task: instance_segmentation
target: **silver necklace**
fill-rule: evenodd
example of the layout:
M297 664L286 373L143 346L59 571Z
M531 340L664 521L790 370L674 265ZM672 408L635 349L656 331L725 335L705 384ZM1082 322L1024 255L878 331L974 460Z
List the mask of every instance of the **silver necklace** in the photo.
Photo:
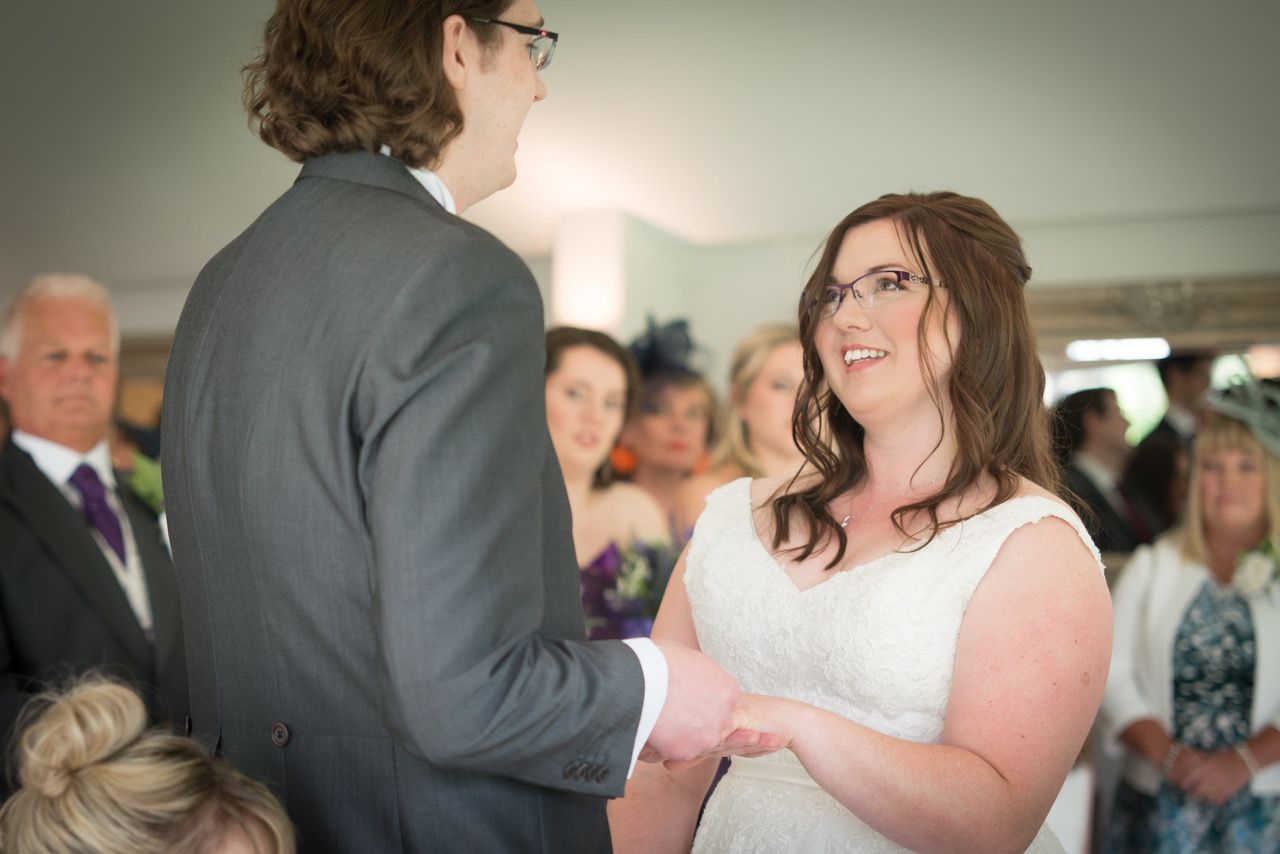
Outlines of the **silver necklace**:
M851 512L843 517L839 524L842 529L847 529L850 522L860 514ZM937 477L930 482L923 485L925 490L930 489L935 486L941 478ZM902 500L911 490L910 485L907 489L900 493L894 500L896 502Z

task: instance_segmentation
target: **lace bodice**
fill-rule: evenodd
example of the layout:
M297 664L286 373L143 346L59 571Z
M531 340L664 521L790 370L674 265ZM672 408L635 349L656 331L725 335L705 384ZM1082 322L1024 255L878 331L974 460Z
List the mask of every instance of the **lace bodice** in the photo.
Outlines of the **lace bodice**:
M687 558L684 580L701 649L737 678L744 691L801 700L895 737L923 743L936 742L941 735L959 629L972 594L1008 536L1019 527L1052 516L1068 521L1102 564L1080 520L1065 506L1044 496L1014 498L942 532L929 544L916 552L895 552L837 574L810 588L800 591L758 538L753 525L749 479L743 478L712 492L697 525ZM706 846L723 828L706 827L700 834L697 850L785 850L758 836L754 846ZM783 751L753 762L778 765L769 776L805 775L791 752ZM821 790L812 790L830 802L814 806L840 812L874 835ZM848 850L875 850L869 837ZM785 783L759 781L774 790ZM888 850L897 849L881 837Z

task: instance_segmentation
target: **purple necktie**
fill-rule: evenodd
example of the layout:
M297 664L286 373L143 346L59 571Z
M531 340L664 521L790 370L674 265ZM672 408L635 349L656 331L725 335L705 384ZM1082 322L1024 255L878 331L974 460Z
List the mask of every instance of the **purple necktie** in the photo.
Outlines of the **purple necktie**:
M73 473L69 481L82 498L82 511L87 523L101 534L105 541L119 557L122 563L126 563L123 535L119 519L106 500L106 489L93 468L87 464L81 464Z

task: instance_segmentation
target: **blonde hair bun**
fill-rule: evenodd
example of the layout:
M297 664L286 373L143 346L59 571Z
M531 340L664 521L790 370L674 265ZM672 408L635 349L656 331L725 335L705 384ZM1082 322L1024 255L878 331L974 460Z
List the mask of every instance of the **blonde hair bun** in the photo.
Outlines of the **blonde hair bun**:
M66 854L73 851L100 854L168 854L172 852L221 851L248 842L264 854L293 854L296 850L295 834L280 804L266 787L244 776L225 761L211 755L193 740L158 727L150 729L144 701L127 685L90 673L68 687L36 696L25 706L14 750L21 786L0 808L0 851L27 854Z
M59 798L67 791L78 773L110 758L138 739L147 727L147 712L139 697L132 689L116 682L96 681L76 686L64 694L48 694L34 705L36 714L17 742L16 755L20 765L20 779L22 786L50 799Z

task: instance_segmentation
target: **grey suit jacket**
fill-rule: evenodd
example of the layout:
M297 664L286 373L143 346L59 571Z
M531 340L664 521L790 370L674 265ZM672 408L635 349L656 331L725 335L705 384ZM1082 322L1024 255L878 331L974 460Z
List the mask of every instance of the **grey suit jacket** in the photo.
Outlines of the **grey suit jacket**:
M618 642L586 643L567 499L544 419L542 302L521 260L488 233L445 212L397 161L356 152L312 159L292 188L206 266L194 285L176 332L166 381L163 469L172 543L187 626L194 734L281 794L307 851L595 851L609 848L603 797L622 793L643 699L643 673L633 653Z
M163 546L155 514L123 484L116 492L128 517L146 580L152 612L154 644L149 643L117 579L83 519L27 453L5 438L0 446L0 668L0 737L7 746L20 710L33 693L91 668L131 682L147 702L153 719L184 724L187 711L187 680L178 595L169 558Z

